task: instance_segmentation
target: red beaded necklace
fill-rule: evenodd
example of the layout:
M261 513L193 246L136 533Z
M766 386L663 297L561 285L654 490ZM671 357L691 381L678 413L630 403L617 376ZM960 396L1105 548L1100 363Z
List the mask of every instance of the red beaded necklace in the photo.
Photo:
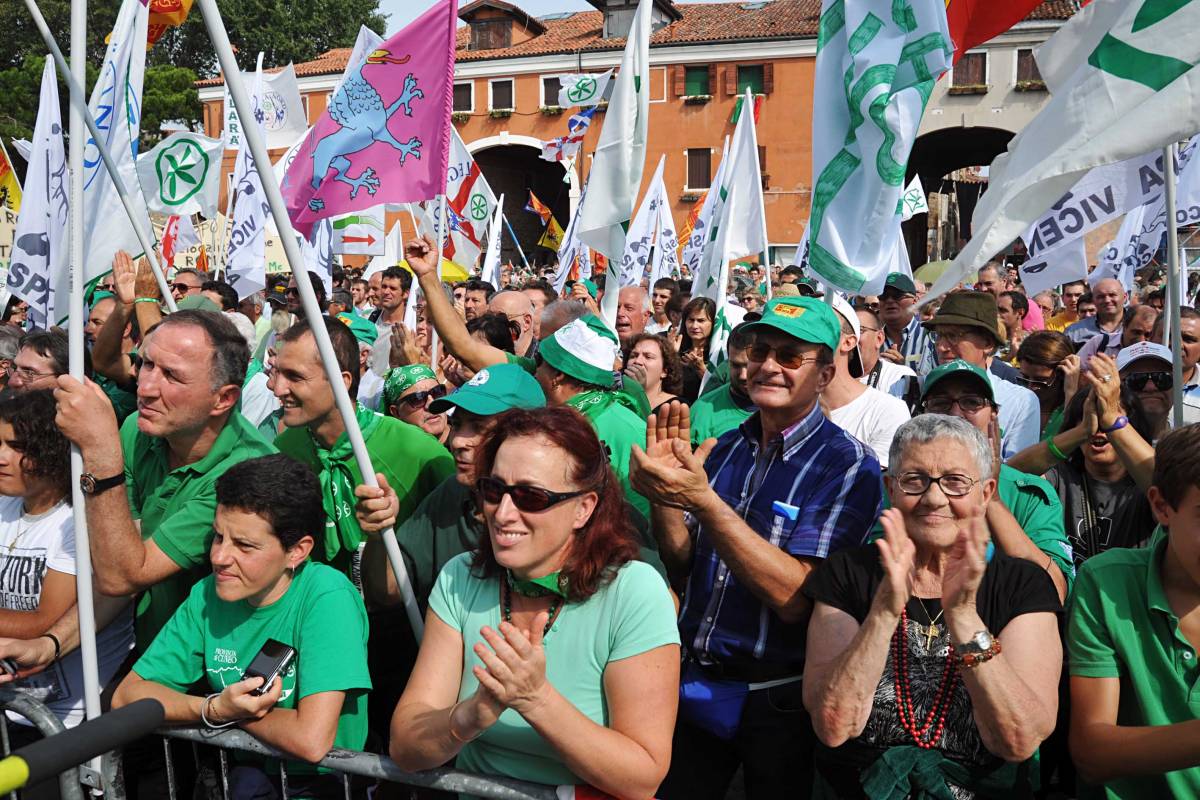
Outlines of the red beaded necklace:
M894 682L898 715L902 726L919 748L928 749L935 748L944 733L945 721L952 699L957 676L953 663L953 653L948 651L936 697L921 727L917 728L916 716L912 704L912 697L908 671L908 650L906 643L907 611L903 609L898 627L892 638L894 677Z

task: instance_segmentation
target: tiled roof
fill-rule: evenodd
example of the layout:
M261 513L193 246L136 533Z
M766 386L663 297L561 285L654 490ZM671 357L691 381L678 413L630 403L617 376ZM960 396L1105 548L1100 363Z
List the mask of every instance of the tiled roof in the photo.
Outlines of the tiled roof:
M652 47L714 42L745 41L816 37L821 0L772 0L766 3L750 2L675 4L684 17L654 33L651 41ZM470 30L465 26L458 28L457 61L463 62L567 53L621 50L625 44L625 39L602 39L603 14L599 11L584 11L565 16L555 16L540 19L546 31L523 43L501 50L468 50ZM326 52L314 60L294 65L298 77L341 73L348 62L352 48L336 48ZM1075 13L1073 0L1046 0L1026 18L1031 21L1067 20ZM199 87L221 85L224 79L218 77L198 82Z

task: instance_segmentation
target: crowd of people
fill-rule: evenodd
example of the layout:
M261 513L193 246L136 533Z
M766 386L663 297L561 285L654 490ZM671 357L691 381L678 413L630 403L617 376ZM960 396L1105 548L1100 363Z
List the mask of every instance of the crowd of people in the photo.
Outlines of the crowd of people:
M150 270L122 253L88 299L86 379L69 376L66 333L27 329L20 301L7 304L0 339L0 654L20 670L0 679L43 690L50 709L69 727L84 717L68 450L78 446L94 576L97 643L105 703L117 707L149 696L162 702L170 724L242 729L287 756L287 787L271 763L239 753L228 781L232 798L344 797L342 777L317 764L333 748L384 753L407 771L450 765L485 776L580 787L615 798L723 799L739 772L746 798L1200 797L1200 713L1191 695L1200 670L1200 313L1181 308L1181 351L1168 349L1162 291L1149 270L1131 291L1111 278L1028 296L1004 264L988 264L971 285L920 305L926 287L895 272L879 296L828 296L799 268L734 267L724 308L676 278L616 289L597 276L554 289L552 274L505 268L500 283L441 281L428 240L407 244L405 269L294 276L242 300L226 283L191 269L174 270L170 284L178 310L167 314ZM212 780L211 752L148 738L123 752L130 796L165 797L166 768L182 783ZM327 334L379 484L364 482L316 340ZM270 682L246 670L268 644L295 654ZM1183 427L1172 427L1173 364L1183 363ZM324 317L304 319L296 280L310 280ZM380 532L394 527L405 569L397 575ZM403 607L409 591L425 619L418 637ZM605 292L618 293L612 326L602 316ZM27 724L9 730L18 743L38 736Z

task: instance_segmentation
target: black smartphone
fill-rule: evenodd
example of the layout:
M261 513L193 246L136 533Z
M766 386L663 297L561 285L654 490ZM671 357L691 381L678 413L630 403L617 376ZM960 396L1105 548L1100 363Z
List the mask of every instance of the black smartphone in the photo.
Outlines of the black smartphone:
M264 679L260 687L252 690L251 694L261 696L269 691L274 680L282 675L296 656L296 650L290 646L269 638L259 652L253 659L241 678L260 677Z

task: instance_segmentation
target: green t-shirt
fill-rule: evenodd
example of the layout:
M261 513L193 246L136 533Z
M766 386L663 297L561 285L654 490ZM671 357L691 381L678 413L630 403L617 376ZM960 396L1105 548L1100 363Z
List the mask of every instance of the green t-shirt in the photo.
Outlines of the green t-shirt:
M132 669L141 677L181 692L202 679L215 693L238 681L268 638L295 648L297 655L285 673L278 708L295 709L302 698L328 691L346 691L334 742L334 747L361 752L367 736L367 693L372 687L366 656L368 621L361 597L347 578L327 565L307 562L299 568L283 597L268 606L255 607L244 601L228 602L219 598L211 575L196 584L186 599ZM287 769L312 774L317 769L308 763L287 761Z
M1041 435L1041 441L1046 441L1051 439L1060 432L1064 416L1064 409L1060 406L1054 410L1048 419Z
M599 439L609 450L611 465L619 480L629 502L645 517L649 519L650 507L647 499L633 490L629 480L629 469L632 445L636 444L644 449L646 445L646 421L621 403L614 392L602 391L585 391L568 400L566 404L579 411L591 421Z
M1069 594L1075 578L1073 551L1064 529L1064 512L1056 491L1046 480L1002 464L997 489L1000 498L1034 545L1053 560L1064 576ZM873 541L882 536L882 525L876 522L869 539ZM891 508L889 496L884 492L883 509Z
M602 681L607 664L638 655L661 646L680 643L673 603L664 580L648 565L635 561L624 564L615 578L583 603L565 604L544 640L547 679L561 695L597 725L608 726L609 718ZM459 752L456 765L461 770L554 785L580 783L540 735L516 712L507 708L495 724ZM464 553L449 562L438 578L430 599L430 608L443 622L463 634L463 663L459 699L471 696L479 685L471 669L482 663L472 649L478 643L486 644L479 632L484 625L497 629L501 619L499 578L482 579L470 573L470 556Z
M1154 547L1143 549L1114 548L1088 559L1081 567L1069 609L1067 640L1070 676L1120 679L1119 724L1130 726L1163 726L1200 718L1200 666L1194 646L1179 632L1179 620L1170 607L1159 575L1167 541L1161 538ZM1141 775L1113 780L1101 787L1079 792L1080 797L1105 797L1114 800L1200 797L1200 766L1156 775Z
M733 395L727 383L701 395L690 407L691 440L694 447L709 438L718 438L725 433L736 428L754 413L755 408L748 397L742 398Z
M517 355L513 353L505 352L506 363L518 365L532 376L536 372L537 362L532 358Z
M207 454L198 461L173 469L168 466L168 446L164 439L141 434L137 429L138 413L128 417L120 430L125 467L127 495L133 517L141 521L141 538L150 539L182 570L142 592L137 604L135 630L137 651L144 652L157 633L187 596L193 584L209 571L208 555L216 506L215 481L228 469L239 462L277 452L240 414L233 412Z
M399 499L398 523L405 521L424 497L455 471L453 460L449 453L436 439L417 427L391 417L383 417L364 441L375 471L383 474ZM275 444L279 451L309 466L319 474L321 467L316 451L316 444L305 427L287 429L276 438ZM354 554L342 550L329 562L349 577ZM346 455L355 486L362 484L362 474L351 452ZM314 560L327 561L323 543L319 543L313 550Z
M396 535L418 602L423 609L427 607L429 595L440 572L449 561L460 554L473 551L484 530L482 524L476 520L476 510L469 487L463 485L452 475L425 497L404 523L396 528ZM639 560L649 564L666 580L666 572L657 551L657 542L650 533L645 519L639 513L629 513L639 536Z
M136 411L137 405L136 394L123 389L114 381L97 373L94 377L95 382L103 391L111 403L117 418L118 424L123 423L126 418Z

